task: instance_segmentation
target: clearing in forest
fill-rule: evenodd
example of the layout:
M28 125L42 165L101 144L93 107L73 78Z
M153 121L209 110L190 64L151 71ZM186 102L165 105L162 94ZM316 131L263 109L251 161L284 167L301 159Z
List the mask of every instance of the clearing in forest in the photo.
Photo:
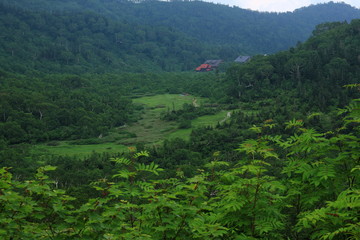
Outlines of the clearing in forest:
M138 144L158 144L166 139L177 138L189 139L193 127L194 128L204 126L215 126L218 122L223 122L228 119L228 111L221 111L215 114L202 116L191 121L191 128L185 129L178 129L179 123L175 121L166 121L161 119L162 115L169 111L180 110L185 103L195 105L196 108L208 102L206 98L195 97L188 94L160 94L162 95L146 96L133 99L134 104L141 105L142 109L137 112L139 119L138 121L112 130L109 134L100 139L95 138L88 140L93 144L86 144L87 140L70 141L62 141L53 146L41 144L36 148L42 152L58 155L72 155L85 156L90 155L93 151L98 153L107 152L111 153L128 151L128 147Z
M207 100L204 98L200 98L185 94L160 94L162 95L147 96L133 99L133 103L143 106L143 109L140 116L140 120L124 128L119 129L120 132L129 132L135 137L131 138L125 139L122 142L130 145L138 143L156 143L162 141L169 135L179 130L178 127L178 123L174 121L166 121L161 119L161 116L167 112L182 109L184 103L191 104L195 101L198 105Z
M127 127L119 129L120 131L133 133L132 134L137 137L126 139L122 143L129 144L135 144L140 142L148 144L149 143L157 143L165 139L178 138L189 139L192 128L196 127L207 126L213 126L227 118L227 112L223 111L213 115L207 115L196 118L191 121L191 128L185 129L178 129L179 123L175 121L166 121L161 119L162 114L165 114L167 111L180 110L185 103L191 104L195 107L199 107L209 99L196 97L186 94L164 94L160 95L149 96L133 99L133 103L140 104L145 107L142 112L141 119L137 122Z

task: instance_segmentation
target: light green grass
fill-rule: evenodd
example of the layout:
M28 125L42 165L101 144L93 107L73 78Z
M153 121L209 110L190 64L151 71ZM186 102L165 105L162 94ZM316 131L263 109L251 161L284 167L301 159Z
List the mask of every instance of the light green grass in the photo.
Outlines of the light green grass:
M173 109L177 110L181 109L184 103L193 104L195 98L196 100L196 104L200 105L204 104L207 100L206 98L202 98L191 96L185 96L178 94L164 94L160 95L148 96L133 99L134 103L145 105L146 109L142 119L138 123L127 129L128 131L136 134L139 140L150 143L155 142L159 143L164 139L181 138L185 140L189 140L192 129L193 128L205 126L210 126L214 127L219 122L223 121L226 117L227 111L222 111L213 115L202 116L193 120L192 121L192 128L188 129L176 129L178 123L170 125L171 122L163 121L159 119L162 112ZM150 124L153 128L148 128Z
M186 96L178 94L162 94L160 95L148 96L139 98L135 98L134 97L133 102L139 104L143 104L147 106L147 107L154 108L159 107L159 109L163 109L165 110L169 109L173 110L174 107L176 111L177 110L181 109L184 103L186 103L191 104L195 98L196 100L197 98L197 104L201 104L205 102L205 99L203 98L196 97L189 95Z
M190 134L190 130L186 130L186 134L182 133L183 131L177 129L178 123L161 120L161 114L166 112L166 111L175 109L176 110L182 109L184 103L193 104L194 99L196 99L196 104L202 105L208 99L204 98L195 97L190 95L170 94L160 94L162 95L146 96L142 97L133 99L134 104L141 104L145 106L144 114L142 114L142 119L136 123L129 126L125 129L119 130L120 131L127 131L136 134L137 138L130 139L126 139L122 142L128 144L136 144L137 142L152 143L158 143L167 138L169 135L183 138L187 140Z
M207 126L211 126L213 127L217 125L217 123L222 121L226 118L227 112L225 111L221 111L216 114L212 115L208 115L202 116L193 120L192 122L192 126L195 127Z
M190 129L179 129L171 133L166 135L165 137L164 135L165 139L169 139L180 138L185 140L189 140L190 139L190 135L192 130L192 128L188 128Z
M145 106L144 112L141 120L124 128L115 129L107 136L103 138L107 143L84 145L72 145L66 142L59 142L59 146L38 145L34 150L45 154L64 155L74 155L82 157L90 155L92 152L96 152L100 153L105 152L111 153L124 152L128 151L127 146L133 146L139 143L144 143L148 144L157 143L161 143L164 139L181 138L185 140L189 140L192 129L177 129L178 123L174 122L164 121L160 119L161 113L174 109L177 110L181 109L184 103L192 104L196 98L196 104L203 105L208 99L191 96L185 96L178 94L161 94L163 95L146 96L138 98L134 98L133 102L137 104L141 104ZM216 114L203 116L196 119L192 120L192 126L193 128L205 126L214 126L226 118L227 111L222 111ZM135 137L126 136L130 134L134 134Z
M35 147L34 151L40 152L45 154L60 155L74 155L82 157L88 156L93 152L101 153L105 152L112 153L124 152L128 151L128 148L124 145L118 144L114 142L114 143L93 144L89 145L73 145L66 142L59 142L59 146L50 146L42 144Z
M226 122L227 118L226 117L227 113L226 111L222 111L218 113L213 115L207 115L199 117L193 120L192 121L192 128L186 129L179 129L166 135L165 138L168 139L177 138L181 138L185 140L189 140L191 132L193 128L209 126L215 127L218 123L223 121L224 119Z

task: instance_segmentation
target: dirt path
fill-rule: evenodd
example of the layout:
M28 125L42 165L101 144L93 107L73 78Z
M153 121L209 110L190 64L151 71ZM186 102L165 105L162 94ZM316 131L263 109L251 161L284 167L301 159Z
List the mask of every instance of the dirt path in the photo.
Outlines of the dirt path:
M230 118L232 113L231 112L227 112L226 116L222 121L221 119L220 124L224 122L228 119Z
M192 103L194 107L199 107L201 106L197 103L197 99L195 98L194 98Z

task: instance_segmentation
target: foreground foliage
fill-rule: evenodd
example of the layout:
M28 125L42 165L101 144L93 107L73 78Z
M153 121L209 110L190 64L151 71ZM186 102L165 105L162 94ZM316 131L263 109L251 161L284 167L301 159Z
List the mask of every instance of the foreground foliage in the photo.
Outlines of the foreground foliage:
M4 168L0 171L0 223L1 227L0 236L5 239L215 239L359 239L359 224L360 198L359 179L360 175L359 104L358 100L339 113L345 114L343 126L331 132L319 133L312 129L306 129L301 121L289 121L286 125L286 129L292 129L293 133L290 137L272 136L264 134L269 124L251 128L259 134L257 139L247 139L236 150L247 154L234 165L227 161L219 161L220 152L214 153L212 161L199 170L197 175L187 179L179 168L176 177L165 179L157 177L163 170L156 164L148 160L149 154L145 151L132 154L130 158L121 157L112 159L118 171L111 179L104 178L90 184L99 192L99 196L76 208L71 205L74 198L67 196L63 190L58 189L45 173L56 168L49 166L39 168L34 180L20 181L13 178L8 169Z

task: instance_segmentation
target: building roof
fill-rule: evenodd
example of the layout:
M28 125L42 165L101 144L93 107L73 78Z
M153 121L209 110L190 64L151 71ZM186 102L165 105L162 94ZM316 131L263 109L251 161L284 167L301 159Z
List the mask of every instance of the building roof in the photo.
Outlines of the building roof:
M208 64L212 66L210 67L218 67L222 62L222 60L208 60L204 62L204 64Z
M199 71L203 71L209 69L210 71L212 66L208 64L202 64L194 70Z
M241 56L237 57L234 61L240 63L244 63L250 60L252 58L249 56Z

